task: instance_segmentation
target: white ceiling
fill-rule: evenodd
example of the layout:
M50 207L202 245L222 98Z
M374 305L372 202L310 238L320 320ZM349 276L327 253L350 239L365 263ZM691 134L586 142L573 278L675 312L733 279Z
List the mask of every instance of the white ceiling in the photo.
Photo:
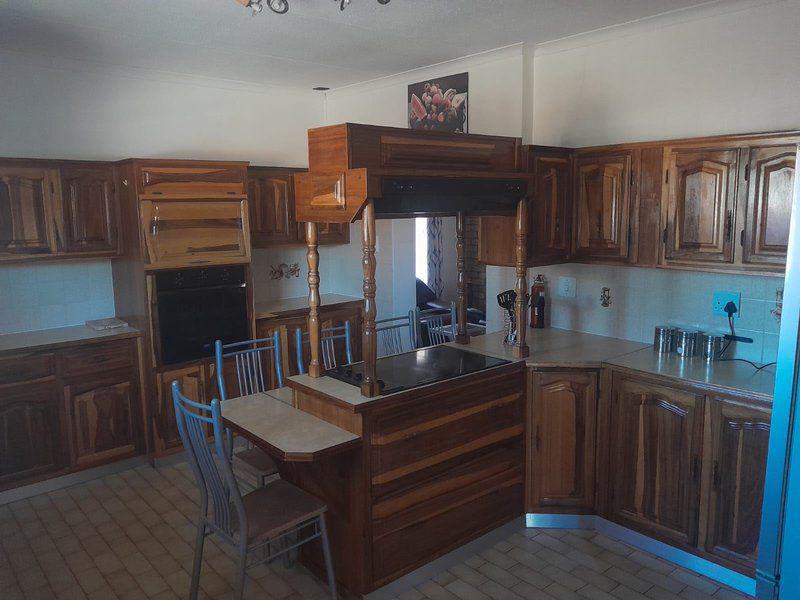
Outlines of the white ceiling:
M278 16L267 9L255 17L233 0L0 0L0 49L125 67L248 82L310 88L316 85L338 87L521 42L534 44L709 2L705 0L393 0L383 7L374 0L355 0L341 13L335 0L290 0L290 13Z

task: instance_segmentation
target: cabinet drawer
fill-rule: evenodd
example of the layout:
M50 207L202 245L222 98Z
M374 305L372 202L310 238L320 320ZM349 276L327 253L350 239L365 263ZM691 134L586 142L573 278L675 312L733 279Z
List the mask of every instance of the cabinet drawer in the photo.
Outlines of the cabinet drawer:
M139 192L146 194L209 194L245 194L246 168L242 165L137 165L136 170L136 176Z
M423 397L420 402L401 410L392 411L377 419L372 427L371 446L372 480L373 496L377 497L416 485L433 471L452 460L464 459L482 451L488 452L495 445L521 438L524 430L523 381L524 374L521 370L518 377L504 373L484 380L479 390L471 386Z
M50 353L30 353L16 355L5 357L0 357L0 385L43 378L53 375L55 370L54 354Z
M126 339L66 349L61 356L61 363L64 375L71 376L93 372L104 372L114 369L132 366L135 362L134 346L131 340Z

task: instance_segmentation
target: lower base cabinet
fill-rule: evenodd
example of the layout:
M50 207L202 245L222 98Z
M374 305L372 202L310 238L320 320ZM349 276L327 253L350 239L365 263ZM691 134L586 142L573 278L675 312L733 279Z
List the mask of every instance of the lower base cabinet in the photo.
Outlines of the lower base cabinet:
M172 382L177 381L183 394L192 401L205 404L210 402L212 398L219 398L216 382L212 380L212 366L207 363L199 363L170 370L163 371L158 377L158 383L157 408L153 416L154 426L154 450L156 454L163 453L181 446L182 442L178 430L172 394Z
M564 371L560 372L533 372L529 374L531 397L529 420L529 460L533 470L526 491L526 504L529 512L585 512L594 508L598 381L598 373L594 371Z

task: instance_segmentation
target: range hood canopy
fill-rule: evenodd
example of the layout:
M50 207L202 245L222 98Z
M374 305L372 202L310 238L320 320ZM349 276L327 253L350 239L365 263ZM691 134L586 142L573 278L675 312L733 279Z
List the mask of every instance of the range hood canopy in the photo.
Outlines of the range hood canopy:
M295 174L295 192L296 218L300 221L326 223L356 221L368 199L374 200L376 218L399 218L415 216L447 216L460 212L473 215L514 215L518 201L528 195L530 180L520 138L464 134L454 134L353 124L343 124L309 130L309 173Z

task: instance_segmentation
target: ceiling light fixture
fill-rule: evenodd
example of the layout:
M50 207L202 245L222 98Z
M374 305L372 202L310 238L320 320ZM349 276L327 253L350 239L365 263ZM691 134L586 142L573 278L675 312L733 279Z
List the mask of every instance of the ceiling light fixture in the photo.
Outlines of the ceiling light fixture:
M264 4L274 12L278 14L284 14L288 12L289 8L289 0L235 0L242 5L252 9L254 15L262 12ZM350 4L351 0L335 0L339 5L340 11L344 10L346 6ZM384 5L388 4L391 0L376 0L379 4Z

